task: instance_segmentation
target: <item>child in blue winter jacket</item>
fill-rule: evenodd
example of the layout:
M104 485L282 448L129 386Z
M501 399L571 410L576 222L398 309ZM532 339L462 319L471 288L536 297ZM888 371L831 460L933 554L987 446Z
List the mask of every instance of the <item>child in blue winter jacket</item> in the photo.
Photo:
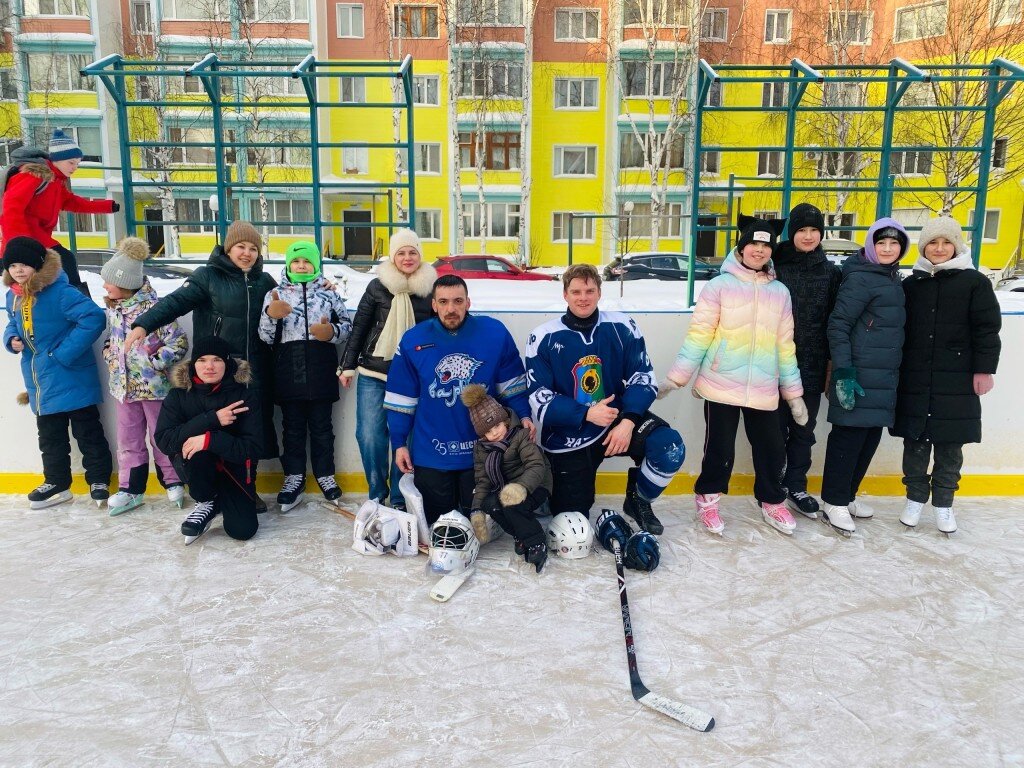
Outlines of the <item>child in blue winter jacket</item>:
M283 448L281 459L285 479L277 500L283 513L300 503L305 485L307 430L309 438L312 470L326 499L335 502L342 495L335 478L334 437L332 421L333 405L339 398L339 384L336 372L339 360L339 346L349 338L352 326L343 300L328 284L321 271L321 257L316 245L310 242L295 242L286 250L286 265L279 286L266 296L259 326L260 339L272 347L275 400L282 410Z
M69 426L79 446L91 497L101 506L109 495L108 488L113 462L97 406L103 400L93 345L105 328L104 312L69 283L58 254L30 237L16 237L7 242L3 254L3 281L9 288L5 301L9 319L4 335L4 347L14 354L22 354L21 365L27 392L19 395L19 402L28 403L36 415L39 445L44 469L44 482L29 494L30 508L39 509L72 500Z

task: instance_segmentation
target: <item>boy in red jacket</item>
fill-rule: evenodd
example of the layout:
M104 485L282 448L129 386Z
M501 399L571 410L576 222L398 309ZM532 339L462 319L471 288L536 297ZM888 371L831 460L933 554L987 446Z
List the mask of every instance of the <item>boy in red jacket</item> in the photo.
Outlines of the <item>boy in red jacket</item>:
M63 269L72 285L81 286L75 255L52 237L52 233L58 222L61 212L110 214L119 211L119 205L114 200L92 200L73 194L69 179L76 171L84 155L74 140L58 129L54 131L48 149L49 159L36 163L25 163L11 176L3 193L3 211L0 217L0 236L5 244L17 237L29 237L60 254Z

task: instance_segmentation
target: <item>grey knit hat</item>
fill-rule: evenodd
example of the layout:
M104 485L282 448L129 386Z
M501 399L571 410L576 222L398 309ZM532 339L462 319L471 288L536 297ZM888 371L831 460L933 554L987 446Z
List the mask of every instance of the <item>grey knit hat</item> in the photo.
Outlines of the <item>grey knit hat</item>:
M144 281L143 264L150 256L149 245L143 240L136 237L126 237L118 243L117 252L102 268L100 274L105 282L127 290L136 290L142 287Z
M955 245L955 255L960 255L968 251L960 225L953 218L946 216L940 216L928 220L922 227L918 239L918 247L922 258L928 243L939 237L944 237Z

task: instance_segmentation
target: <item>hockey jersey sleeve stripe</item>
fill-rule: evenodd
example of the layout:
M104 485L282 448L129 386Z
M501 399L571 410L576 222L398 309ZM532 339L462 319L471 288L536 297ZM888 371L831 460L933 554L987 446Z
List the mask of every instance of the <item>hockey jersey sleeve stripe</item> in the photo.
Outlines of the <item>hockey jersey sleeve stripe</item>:
M418 403L418 398L403 395L390 391L386 391L383 406L386 409L391 410L412 415L415 411Z
M495 388L499 397L506 399L524 393L527 389L527 382L525 374L524 374L497 384Z

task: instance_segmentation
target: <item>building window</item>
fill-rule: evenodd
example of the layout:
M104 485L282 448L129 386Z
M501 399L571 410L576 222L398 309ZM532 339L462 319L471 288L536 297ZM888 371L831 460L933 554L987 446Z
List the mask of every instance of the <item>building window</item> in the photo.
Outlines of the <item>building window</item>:
M520 166L520 134L516 132L485 132L483 138L484 155L482 168L489 170L517 170ZM462 168L476 167L478 163L478 137L476 133L460 133L460 161Z
M683 85L681 79L677 77L674 62L627 61L623 63L624 90L626 97L670 97L678 87Z
M1022 19L1022 4L1021 0L991 0L990 11L990 22L991 26L996 26L1019 23Z
M769 43L786 43L790 42L791 10L766 10L764 42Z
M179 199L174 200L176 220L180 222L202 222L196 223L177 224L179 232L185 234L195 234L214 233L216 217L210 207L208 199Z
M776 210L764 209L755 209L752 214L753 218L769 221L773 219L777 219L780 213Z
M932 151L921 151L893 152L890 156L890 174L899 175L930 175L932 168Z
M34 53L28 55L30 90L37 91L89 91L93 89L88 77L80 74L80 70L90 64L93 57L82 54L64 54Z
M700 170L701 174L716 175L720 174L721 158L721 153L718 151L702 152L700 156Z
M164 0L163 13L165 18L199 20L230 20L230 11L229 0Z
M414 154L416 161L416 172L427 174L441 174L441 143L415 143L414 148Z
M394 10L394 36L400 38L439 38L438 15L438 7L434 5L395 5Z
M345 175L353 175L368 174L369 156L368 148L364 147L348 147L342 149L342 170Z
M555 41L579 41L598 40L600 32L600 11L595 8L571 8L567 9L556 9L555 16Z
M688 0L624 0L624 26L671 27L680 27L688 25Z
M348 103L362 103L366 101L365 88L365 78L361 77L341 77L341 101Z
M895 29L895 42L900 42L937 36L944 34L946 29L947 11L947 1L943 1L904 7L896 10Z
M663 205L660 212L658 228L660 237L669 238L681 238L683 207L682 203L669 202ZM650 203L635 203L630 216L634 219L639 219L643 222L642 231L650 231L648 223L652 216L652 208ZM624 218L628 215L623 207L624 202L619 204L619 217ZM635 231L640 231L639 225Z
M1000 210L987 210L984 215L983 234L983 241L994 242L998 240L998 235L1000 214ZM969 211L968 222L968 228L966 232L967 240L969 243L972 238L972 233L971 229L974 225L975 217L975 211Z
M1008 143L1008 138L998 138L994 141L992 153L992 168L1003 170L1007 167Z
M153 32L152 12L152 8L150 0L133 0L130 7L130 19L132 32L139 34L148 34Z
M771 82L762 84L762 107L782 107L786 106L786 83L782 82Z
M522 4L520 0L458 0L457 9L458 22L463 25L496 26L511 26L522 25Z
M597 150L596 146L554 146L554 168L553 172L555 176L596 176L596 156Z
M103 149L101 132L99 127L63 127L52 124L48 126L37 123L30 129L32 146L45 148L49 143L53 130L59 127L65 134L74 139L83 152L83 162L101 162Z
M833 177L855 177L857 172L857 153L850 151L839 152L835 151L825 151L820 154L817 164L817 171L819 176Z
M826 42L830 44L844 45L849 44L866 44L870 41L871 23L871 15L867 12L854 12L830 12L826 32Z
M758 153L758 164L757 175L761 176L768 175L777 176L781 173L783 166L783 153L779 151L762 151Z
M460 93L462 97L485 98L522 98L523 64L515 62L498 62L473 61L460 63Z
M68 219L73 217L74 230L77 234L96 233L103 233L107 232L108 228L105 214L71 214L62 212L58 219L56 230L60 232L68 232Z
M171 163L197 165L215 165L214 137L212 128L185 128L173 127L168 129L168 141L173 144L201 144L205 146L177 146L171 148Z
M338 4L337 9L337 38L364 38L364 8L362 4Z
M88 16L88 0L25 0L24 7L26 15L84 16Z
M414 75L412 87L414 104L418 105L433 106L439 106L440 102L439 97L439 75Z
M572 234L574 242L593 242L595 229L594 224L595 220L588 218L572 218ZM567 242L569 237L570 217L569 212L553 212L552 217L552 240L556 242Z
M5 100L17 100L18 96L16 83L13 70L8 68L0 69L0 99Z
M286 145L275 147L246 147L247 162L251 165L260 168L270 165L310 167L312 157L309 132L300 130L262 130L251 133L250 140L257 143L276 143Z
M518 237L520 226L520 205L516 203L486 203L486 226L482 226L481 204L477 203L464 203L462 209L465 237L479 238L484 230L487 238L502 239L514 239Z
M426 210L417 208L416 215L415 230L421 240L430 241L440 241L442 238L441 221L441 210Z
M703 41L726 41L728 32L728 9L722 8L707 8L702 15L701 20L701 30L700 39Z
M290 199L275 199L267 201L268 207L267 213L269 221L277 221L282 223L265 225L268 234L288 235L295 234L313 234L312 222L313 216L312 200Z
M248 22L308 21L308 13L307 0L241 0L241 15L243 20Z
M620 146L619 165L621 169L644 168L648 164L652 165L656 164L652 149L656 150L661 149L662 153L661 162L657 163L658 168L665 168L664 134L659 135L659 140L655 141L652 148L649 136L644 132L639 139L631 132L620 133ZM671 137L670 144L667 151L668 167L672 170L681 170L683 166L685 147L684 137L681 133Z
M598 95L598 78L555 78L554 85L554 109L597 109Z
M826 225L826 231L839 238L850 240L854 240L854 232L853 228L856 221L856 213L844 213L840 214L827 212L823 214Z
M710 85L706 101L706 106L713 107L721 107L723 104L723 85L721 81L713 81Z

